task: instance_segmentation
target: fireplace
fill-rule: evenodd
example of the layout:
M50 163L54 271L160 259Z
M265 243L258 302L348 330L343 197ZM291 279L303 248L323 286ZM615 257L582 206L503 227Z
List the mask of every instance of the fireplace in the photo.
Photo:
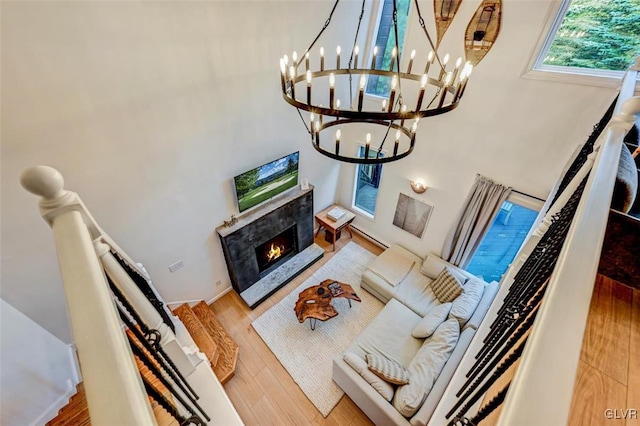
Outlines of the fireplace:
M283 286L301 273L324 255L324 249L314 243L313 186L305 189L297 188L280 195L268 203L239 215L236 222L228 226L221 226L216 229L219 235L232 286L249 307L253 309Z
M297 246L296 225L291 226L279 234L256 247L255 248L255 253L258 264L260 279L278 266L297 253Z

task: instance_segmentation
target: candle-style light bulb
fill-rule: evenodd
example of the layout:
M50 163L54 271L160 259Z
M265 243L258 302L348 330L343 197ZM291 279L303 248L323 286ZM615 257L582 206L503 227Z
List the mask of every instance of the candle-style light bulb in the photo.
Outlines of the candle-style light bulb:
M320 47L320 70L323 71L324 69L324 47Z
M392 79L391 86L391 90L389 99L388 110L386 111L390 112L392 111L395 98L396 94L397 79L397 75L394 75Z
M339 109L341 104L341 103L340 99L336 99L336 104L335 109Z
M353 68L357 69L358 67L358 63L359 47L357 44L354 48L354 64Z
M336 69L340 69L340 59L341 47L338 45L336 49L337 54L336 59Z
M397 154L399 146L399 141L401 134L400 130L397 130L395 136L395 140L394 147L393 156L397 156Z
M434 52L432 51L430 51L427 57L427 61L425 67L424 74L428 74L430 67L433 62L435 58Z
M423 88L424 89L428 80L428 78L427 74L423 74L422 78L421 79L421 88Z
M286 75L286 63L285 63L283 58L281 58L280 61L280 65L281 73L284 75Z
M320 142L319 137L320 127L320 123L321 122L317 121L315 123L314 129L315 128L316 142L319 146Z
M307 91L307 104L310 105L311 105L311 88L312 78L312 74L310 70L308 70L306 71Z
M305 62L306 70L309 70L310 66L309 61L310 63L309 56L309 52L306 52L305 55Z
M415 57L416 51L414 48L411 52L410 56L410 60L407 69L407 73L411 73L412 65L413 67L413 62Z
M329 107L330 109L334 109L335 86L335 77L334 73L331 73L329 77L330 90L329 95Z
M417 125L418 125L417 121L415 122L414 122L411 129L412 133L415 133L417 130Z
M292 99L295 99L295 83L296 71L294 66L290 66L289 69L290 83L291 91L291 95Z
M428 80L428 78L427 74L423 74L422 78L421 79L421 87L419 93L416 109L417 112L421 109L422 102L424 97L426 84Z
M371 138L371 134L367 132L365 140L366 141L364 158L367 159L369 158L370 144Z
M448 53L444 56L442 63L443 67L448 63L450 56Z
M285 63L283 64L288 65L288 61L289 59L287 54L286 54L283 56L284 62Z
M298 59L298 55L296 51L294 51L292 55L292 61L293 65L296 65Z
M285 80L286 78L286 66L282 57L279 62L280 63L281 77L281 84L283 92L283 93L286 92Z
M315 117L314 113L310 113L310 123L312 127L313 128Z
M366 76L362 75L360 79L358 94L358 111L362 111L363 101L364 90L366 83Z
M389 70L393 72L394 66L396 64L397 48L394 46L391 53L391 58Z
M446 75L444 82L444 85L441 90L441 94L437 108L441 108L443 106L444 102L446 96L448 91L447 89L451 82L453 73L449 71Z
M445 87L450 85L452 81L453 72L448 72L445 79L444 84L445 82Z
M401 107L400 111L402 114L406 114L407 108L406 104L403 104ZM405 119L403 115L403 118L401 120L401 124L400 124L403 128L404 124Z
M341 131L339 128L336 132L335 137L335 154L339 156L340 140L341 135Z
M441 63L442 67L438 78L441 81L446 72L446 64L447 64L450 57L451 56L447 53Z
M385 111L387 108L387 101L388 103L387 99L383 99L382 102L382 111Z
M378 51L378 47L376 46L374 46L372 58L372 62L371 69L375 69L376 65L376 59Z
M453 72L453 76L451 82L454 82L460 69L460 66L462 62L462 58L460 57L456 60L455 67Z

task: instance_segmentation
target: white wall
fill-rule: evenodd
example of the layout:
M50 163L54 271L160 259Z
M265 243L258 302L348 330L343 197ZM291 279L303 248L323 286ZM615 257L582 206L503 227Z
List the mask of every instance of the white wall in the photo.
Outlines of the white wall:
M70 347L31 320L2 299L0 299L0 320L3 329L1 334L0 357L1 382L0 391L0 424L7 426L23 426L33 424L43 424L55 416L58 409L65 405L69 397L75 393L75 386L78 380L76 376L75 358Z
M422 256L431 251L440 254L445 237L452 226L477 172L516 189L541 198L545 198L567 160L578 144L583 143L614 97L614 90L601 88L526 79L521 76L538 39L552 1L531 1L504 1L501 32L491 51L474 70L461 103L456 110L438 117L423 119L420 124L414 153L404 160L384 165L375 220L360 216L354 221L357 226L386 243L399 242ZM400 191L435 206L424 236L420 239L392 225L394 212ZM451 52L452 62L462 54L463 36L466 26L478 6L477 2L464 2L444 38L441 52ZM355 166L344 166L341 171L338 199L345 205L351 205ZM425 37L414 18L410 23L404 49L409 52L414 48L419 51ZM420 196L411 191L408 181L422 179L430 188ZM416 58L417 67L424 67L424 56Z
M71 341L50 229L39 217L36 199L19 187L19 174L31 165L46 164L57 168L65 175L67 188L79 193L102 227L137 261L143 262L167 302L212 298L230 285L215 227L237 210L231 182L234 175L300 149L300 176L315 185L315 209L322 209L334 201L339 165L317 154L307 142L308 137L296 112L281 100L278 62L283 53L305 50L323 23L318 17L327 15L333 3L305 1L301 10L286 2L2 2L2 297L66 342ZM166 266L182 259L184 268L170 275ZM358 2L346 2L341 9L359 11ZM351 30L336 20L336 28ZM297 19L301 11L311 20Z

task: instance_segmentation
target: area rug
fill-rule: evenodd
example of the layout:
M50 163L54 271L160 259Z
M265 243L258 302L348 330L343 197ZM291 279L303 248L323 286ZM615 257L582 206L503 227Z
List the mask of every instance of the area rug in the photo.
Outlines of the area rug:
M375 257L372 253L353 242L349 242L302 284L252 323L254 328L308 398L318 409L325 418L345 393L332 381L332 359L347 348L351 342L382 308L384 304L360 287L361 276L366 267ZM300 325L294 312L294 307L300 292L329 278L337 280L351 285L361 299L360 303L353 301L350 309L346 299L336 298L332 302L340 314L324 322L318 320L314 331L310 330L309 319Z

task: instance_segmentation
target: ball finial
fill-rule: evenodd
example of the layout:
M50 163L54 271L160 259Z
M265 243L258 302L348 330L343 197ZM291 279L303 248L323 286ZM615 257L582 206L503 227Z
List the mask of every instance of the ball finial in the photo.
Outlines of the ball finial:
M20 180L22 185L27 191L40 196L46 199L55 199L60 197L64 192L64 180L62 174L57 170L51 167L39 165L28 169L23 172Z

